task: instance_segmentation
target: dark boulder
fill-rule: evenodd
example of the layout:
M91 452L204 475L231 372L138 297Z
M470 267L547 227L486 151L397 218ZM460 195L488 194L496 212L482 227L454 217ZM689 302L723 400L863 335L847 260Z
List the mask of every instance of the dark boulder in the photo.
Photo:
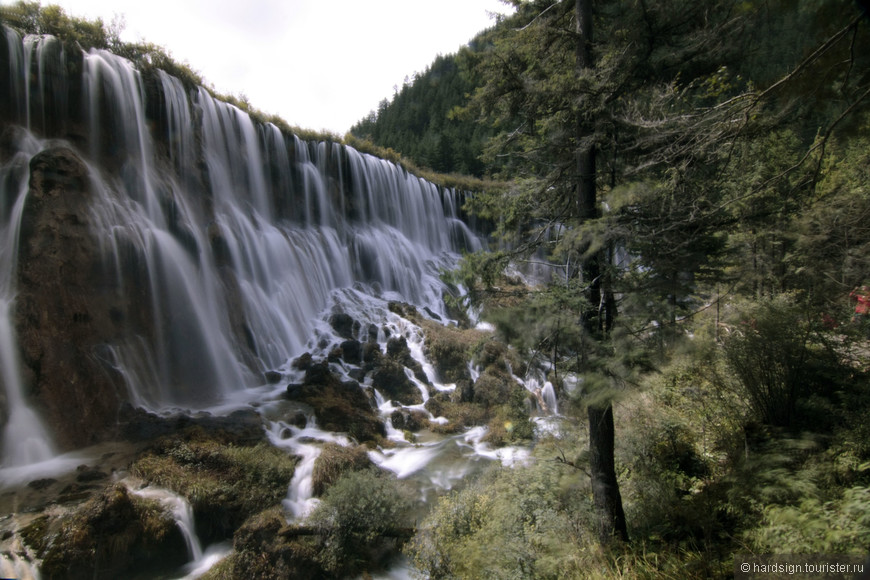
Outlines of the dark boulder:
M355 321L351 316L345 313L334 313L329 317L328 322L337 335L345 339L353 339L358 334L361 327L359 322Z
M385 436L384 426L359 383L355 381L343 381L329 369L327 362L313 363L306 371L305 377L302 383L288 386L287 398L309 405L314 411L319 428L327 430L347 433L360 442L372 441L376 442Z
M388 400L394 400L404 405L414 405L424 402L420 390L414 382L410 380L405 371L405 366L387 357L372 371L372 386L376 389Z
M342 342L340 346L342 360L349 364L358 365L362 363L363 357L363 352L362 343L356 340L347 340Z

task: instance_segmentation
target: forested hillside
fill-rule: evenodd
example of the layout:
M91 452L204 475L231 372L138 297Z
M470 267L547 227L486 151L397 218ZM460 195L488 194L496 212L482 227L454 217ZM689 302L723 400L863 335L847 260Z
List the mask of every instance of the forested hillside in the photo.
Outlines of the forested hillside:
M427 69L404 84L393 96L392 100L383 99L377 109L350 129L352 136L369 141L380 147L393 149L417 164L441 173L457 173L482 177L487 169L481 157L484 144L494 132L485 124L476 122L462 113L469 97L479 86L480 78L475 66L481 54L489 45L490 32L483 32L457 53L445 56L439 55Z

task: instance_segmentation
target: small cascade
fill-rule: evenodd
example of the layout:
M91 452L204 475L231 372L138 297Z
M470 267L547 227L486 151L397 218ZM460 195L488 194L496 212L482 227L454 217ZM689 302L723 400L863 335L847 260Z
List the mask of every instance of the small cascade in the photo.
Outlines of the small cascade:
M300 428L281 421L274 421L266 432L271 443L277 447L285 449L300 458L300 462L296 465L293 477L288 486L288 494L283 504L290 521L299 520L310 514L319 502L313 495L313 481L314 465L321 452L321 443L330 442L345 446L352 444L347 437L317 429L315 418L308 416L305 428Z
M538 410L543 415L558 415L558 402L554 387L551 382L546 380L544 372L539 369L530 369L526 377L522 378L516 375L511 371L513 379L528 391L534 395Z
M23 558L18 553L0 553L0 577L21 580L40 580L41 576L37 567L33 562Z
M138 490L130 490L133 494L143 498L153 500L159 503L171 513L186 542L189 557L192 562L197 562L203 559L203 549L195 530L192 508L186 499L166 489L149 486Z
M559 414L558 400L554 387L550 381L546 381L543 387L541 395L547 410L550 414L557 415Z

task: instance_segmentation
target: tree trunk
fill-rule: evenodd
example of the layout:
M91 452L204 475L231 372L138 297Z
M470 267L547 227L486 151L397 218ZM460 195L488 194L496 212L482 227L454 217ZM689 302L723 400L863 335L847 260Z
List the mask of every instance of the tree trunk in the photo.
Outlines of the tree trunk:
M604 546L617 538L624 541L628 540L627 527L615 470L614 443L615 430L612 405L608 401L590 405L588 409L589 429L590 470L595 510L598 521L599 542ZM604 339L612 327L616 309L610 284L602 284L602 252L596 252L583 260L582 271L588 290L589 307L584 314L581 323L594 340ZM594 128L584 112L580 110L576 124L578 148L576 157L578 214L581 221L597 218L596 157L596 143L590 138L594 132ZM576 67L578 76L585 74L594 67L593 40L592 0L575 0L575 14L577 25Z
M598 536L601 544L606 545L617 539L628 542L627 526L615 470L614 447L615 430L612 405L608 402L602 405L592 405L588 407L590 453L589 458L594 507L598 522Z

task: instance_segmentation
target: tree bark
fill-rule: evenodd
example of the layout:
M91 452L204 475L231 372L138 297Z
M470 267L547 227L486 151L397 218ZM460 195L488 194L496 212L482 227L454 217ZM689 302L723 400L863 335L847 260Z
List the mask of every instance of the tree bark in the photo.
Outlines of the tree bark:
M615 469L614 446L615 430L612 405L608 402L601 405L595 404L588 406L589 434L589 458L594 507L598 522L598 537L601 544L606 545L616 539L628 542L627 526Z
M594 506L598 522L598 534L600 543L605 546L615 539L628 540L627 527L615 468L614 445L615 429L612 406L609 400L602 403L591 403L588 408L589 430L590 471ZM589 307L583 316L582 324L593 339L603 340L611 329L616 312L615 300L608 284L602 285L602 252L596 252L584 259L582 271L588 290ZM590 138L594 133L594 127L584 111L579 111L576 125L578 149L576 158L578 211L581 222L598 217L596 180L597 174L595 141ZM575 0L575 14L577 25L576 69L578 77L594 69L592 0Z

